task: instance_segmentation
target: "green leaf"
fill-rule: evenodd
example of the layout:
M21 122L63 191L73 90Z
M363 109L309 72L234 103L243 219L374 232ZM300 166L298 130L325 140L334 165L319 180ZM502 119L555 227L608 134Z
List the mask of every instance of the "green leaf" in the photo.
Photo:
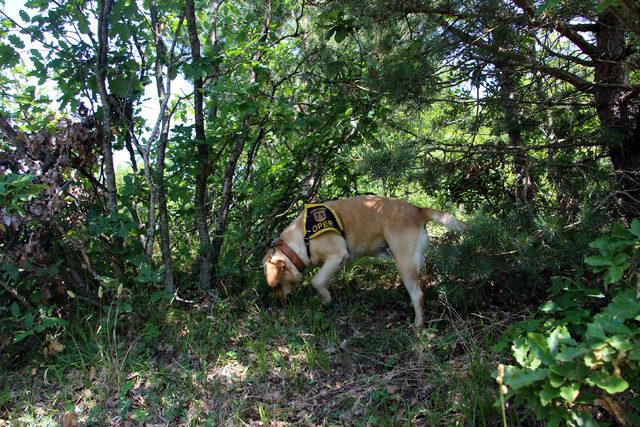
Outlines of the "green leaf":
M600 371L591 375L590 379L592 384L595 385L611 394L623 392L628 388L629 384L623 379L614 375L611 375L606 372Z
M336 32L335 28L333 27L332 26L325 34L325 40L329 40Z
M122 40L126 40L131 36L131 32L129 27L126 23L116 22L118 23L114 23L111 27L111 30L112 34L117 34Z
M624 253L618 253L614 256L613 260L613 264L614 264L621 267L626 267L627 261L627 255Z
M28 23L30 22L30 18L28 14L27 14L25 10L20 10L19 13L20 18L26 23Z
M542 406L546 406L553 401L553 399L559 396L560 394L558 389L553 387L549 384L544 384L541 391L538 393Z
M554 302L550 300L546 302L540 307L541 311L545 313L551 313L559 311L563 310L562 309L559 305Z
M90 31L88 23L85 17L81 16L77 23L79 32L83 34L89 34Z
M625 267L614 266L610 266L607 273L605 276L604 281L605 284L610 284L618 282L622 277L624 272Z
M565 380L563 376L555 373L551 371L549 371L548 375L549 383L552 387L557 388L561 387L565 382Z
M640 314L640 303L636 298L634 290L626 290L625 292L621 293L614 297L611 303L606 310L607 314L616 319L622 321L631 319Z
M560 388L560 394L567 402L572 403L573 403L578 396L578 395L580 391L580 385L577 383L571 383L571 384Z
M44 317L42 320L42 325L44 328L48 328L56 326L60 326L67 327L69 323L65 320L61 318L55 317Z
M533 370L527 369L521 369L511 366L507 366L505 369L505 383L509 386L516 390L547 378L548 370L544 369Z
M134 90L138 87L140 82L135 77L115 76L110 82L110 88L113 93L120 96L127 96L130 92Z
M338 26L336 29L334 38L336 42L336 43L340 43L347 37L349 33L345 27L343 26Z
M559 344L564 344L577 345L576 341L571 337L568 330L566 326L561 326L554 329L549 336L547 340L547 344L550 352L554 356L557 352Z
M18 54L14 48L8 45L2 44L0 42L0 68L9 68L19 63L19 58Z
M566 379L577 381L581 381L590 371L579 361L574 362L562 363L557 363L549 368L549 372L556 374Z
M10 307L11 313L14 318L16 318L20 316L20 309L19 305L15 302L13 302Z
M19 49L23 49L25 47L24 43L17 35L13 34L12 34L7 37L7 38L11 43L14 46Z
M514 342L513 347L512 345L513 354L516 360L523 368L526 364L527 355L530 348L529 343L525 339L521 338L517 338Z
M548 10L554 8L560 4L560 0L546 0L538 6L535 11L535 15L538 16L542 15L544 13Z
M596 340L604 341L608 338L608 334L630 334L631 331L625 326L623 322L603 315L599 315L595 317L594 322L587 324L587 331L586 335L588 340L590 340L593 345Z
M563 345L558 352L555 357L557 361L564 362L568 362L582 355L586 352L586 349L582 347L571 347Z
M33 330L28 330L26 331L21 331L17 333L16 334L14 337L14 342L19 342L28 337L34 334L36 332Z
M589 257L585 258L585 263L592 266L592 267L609 266L613 265L612 261L606 258L605 258L598 256L591 256L593 257Z
M132 309L132 305L126 302L122 302L119 307L118 311L121 313L130 313Z
M640 221L638 218L634 218L632 221L629 229L631 233L633 233L635 236L640 238Z
M34 314L33 312L29 312L24 318L23 320L23 324L24 324L26 328L32 328L34 323Z

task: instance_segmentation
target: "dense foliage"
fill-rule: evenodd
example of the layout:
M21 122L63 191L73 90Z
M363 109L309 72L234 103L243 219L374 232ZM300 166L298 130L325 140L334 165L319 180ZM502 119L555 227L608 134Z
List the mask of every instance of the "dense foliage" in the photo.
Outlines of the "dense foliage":
M507 397L515 396L516 403L530 407L538 418L555 425L588 423L591 418L584 405L599 403L608 408L620 424L640 422L636 397L630 404L632 410L621 410L612 395L629 390L638 391L640 348L639 336L640 304L634 283L624 283L624 271L640 263L640 220L634 218L629 229L617 224L608 235L595 240L590 246L598 249L600 255L588 257L586 261L597 272L606 272L602 281L578 277L570 279L555 277L549 290L550 299L541 306L540 310L543 315L537 319L512 326L509 332L516 335L512 348L514 357L519 366L507 366L504 372L504 384L508 385ZM630 278L636 283L640 278L637 272Z
M485 344L453 327L464 344L477 390L467 396L479 405L496 400L486 390L496 357L508 365L503 376L510 419L526 423L532 413L541 420L579 424L586 419L637 421L638 313L637 277L640 200L640 89L639 62L640 10L631 0L455 1L168 0L27 1L0 1L0 361L4 367L42 366L58 356L67 365L88 367L89 353L122 367L123 340L140 330L140 359L149 359L155 340L181 322L178 309L187 299L217 307L205 315L192 314L201 322L214 322L210 330L191 327L214 347L218 362L239 363L243 340L231 338L223 319L236 319L240 329L267 323L293 347L307 352L308 366L328 369L324 358L343 347L326 317L297 313L334 351L316 353L304 330L279 321L260 275L263 250L306 202L373 193L444 209L465 219L470 226L463 237L435 234L426 267L433 312L442 306L457 319L477 312L525 315L501 337L492 330ZM402 406L385 386L370 393L365 422L425 415L414 407L440 408L435 397ZM437 371L442 359L458 357L459 348L441 336L435 349L426 330L416 342L390 339L399 355L402 346L435 354L416 365ZM363 264L346 271L339 281L345 285L395 281L386 264ZM498 409L477 410L461 404L462 419L427 417L431 423L458 421L497 423ZM119 417L135 411L124 403L134 387L116 371ZM266 372L269 337L259 337L251 351L267 359L251 360ZM271 418L263 407L235 421ZM64 358L72 341L82 363ZM0 393L0 417L11 399ZM175 328L175 336L186 338L190 327ZM293 303L303 308L310 294ZM220 420L230 414L219 407Z

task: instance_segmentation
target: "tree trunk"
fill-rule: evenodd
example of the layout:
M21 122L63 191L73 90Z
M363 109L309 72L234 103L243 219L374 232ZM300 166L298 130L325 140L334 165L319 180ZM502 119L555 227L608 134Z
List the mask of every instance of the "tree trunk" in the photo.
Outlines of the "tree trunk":
M212 254L208 223L209 207L207 201L207 182L210 172L210 147L207 143L205 132L203 106L203 78L198 74L194 79L195 140L197 147L196 161L197 161L195 195L194 199L195 219L199 242L199 289L207 290L211 288L212 268ZM201 59L200 48L200 42L198 37L194 5L194 0L186 0L186 17L193 62L196 66Z
M160 239L162 260L165 268L164 275L164 284L167 292L174 293L175 289L173 280L172 259L170 241L168 214L164 176L166 147L168 142L169 122L169 118L167 115L163 125L159 141L158 151L156 161L156 182L160 229Z
M160 27L157 14L157 5L156 0L150 0L150 14L155 36L156 48L156 62L155 67L157 91L160 102L160 109L158 119L145 149L144 163L145 167L145 177L149 186L149 221L146 252L149 259L151 258L155 228L155 213L154 202L157 202L160 233L160 243L161 255L164 267L164 277L163 281L167 292L175 293L175 286L173 280L172 257L170 242L169 223L164 176L166 150L171 117L166 111L171 90L171 71L173 56L173 51L182 23L181 19L178 25L168 61L167 80L165 89L163 74L163 64L167 58L165 58L166 50L160 35ZM159 142L157 147L155 179L151 179L150 156L152 143L156 136L159 126L160 130Z
M113 4L113 0L98 0L99 15L98 20L98 48L96 65L95 70L97 87L103 110L103 127L102 131L103 167L105 175L107 194L107 207L110 215L117 215L117 189L115 172L113 160L112 133L112 113L110 101L106 85L106 75L109 32L109 18ZM114 236L113 240L115 251L115 258L113 266L117 276L122 276L124 273L124 262L119 258L124 244L121 238Z
M224 172L223 183L220 206L218 212L214 234L212 242L212 264L217 271L224 235L227 224L229 211L233 193L233 178L235 174L237 163L242 152L250 130L250 115L245 115L242 122L241 131L237 139ZM271 0L264 0L264 9L261 36L257 43L264 44L267 40L269 27L271 20ZM259 62L262 56L262 52L257 48L252 55L252 61ZM251 83L257 83L257 75L253 71L251 74Z
M624 66L624 59L627 54L626 37L623 25L614 12L609 9L599 15L599 29L596 33L596 42L599 55L595 60L595 82L600 84L595 88L596 109L609 146L609 155L618 180L619 188L618 199L622 212L628 220L640 216L640 125L640 117L636 106L630 105L621 86L628 83L628 76Z
M212 259L217 269L223 241L223 236L226 229L229 211L232 197L233 181L237 163L239 158L242 153L246 140L249 126L249 117L248 115L243 119L242 132L237 139L224 172L223 183L220 206L218 210L218 214L212 244Z
M98 0L99 13L98 22L98 49L96 67L95 71L99 96L103 107L103 121L102 142L104 165L107 193L107 203L109 211L112 215L117 212L117 191L114 166L113 162L112 135L112 120L111 107L105 81L105 69L107 66L107 61L109 25L109 18L113 4L113 0Z
M516 83L517 83L515 74L508 64L496 64L500 86L502 107L504 114L504 121L511 147L522 147L522 133L518 110L518 105ZM514 194L516 200L525 203L533 198L532 185L528 167L529 161L528 156L525 150L514 150L513 165L516 176L516 182Z

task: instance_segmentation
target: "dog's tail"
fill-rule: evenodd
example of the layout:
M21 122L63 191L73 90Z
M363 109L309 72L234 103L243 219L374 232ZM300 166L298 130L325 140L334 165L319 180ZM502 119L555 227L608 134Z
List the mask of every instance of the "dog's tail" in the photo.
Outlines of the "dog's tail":
M466 228L466 224L456 218L452 215L444 212L429 208L420 208L420 212L425 220L430 219L442 225L451 230L459 232L463 232Z

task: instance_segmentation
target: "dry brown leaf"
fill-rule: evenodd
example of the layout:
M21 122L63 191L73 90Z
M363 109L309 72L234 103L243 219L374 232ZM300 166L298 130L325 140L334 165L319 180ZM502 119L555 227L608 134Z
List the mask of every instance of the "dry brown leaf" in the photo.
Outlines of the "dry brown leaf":
M49 352L50 354L54 355L63 351L65 347L64 345L56 341L51 341L48 346Z
M65 415L63 421L63 427L77 427L78 425L77 415L73 412L66 414Z

